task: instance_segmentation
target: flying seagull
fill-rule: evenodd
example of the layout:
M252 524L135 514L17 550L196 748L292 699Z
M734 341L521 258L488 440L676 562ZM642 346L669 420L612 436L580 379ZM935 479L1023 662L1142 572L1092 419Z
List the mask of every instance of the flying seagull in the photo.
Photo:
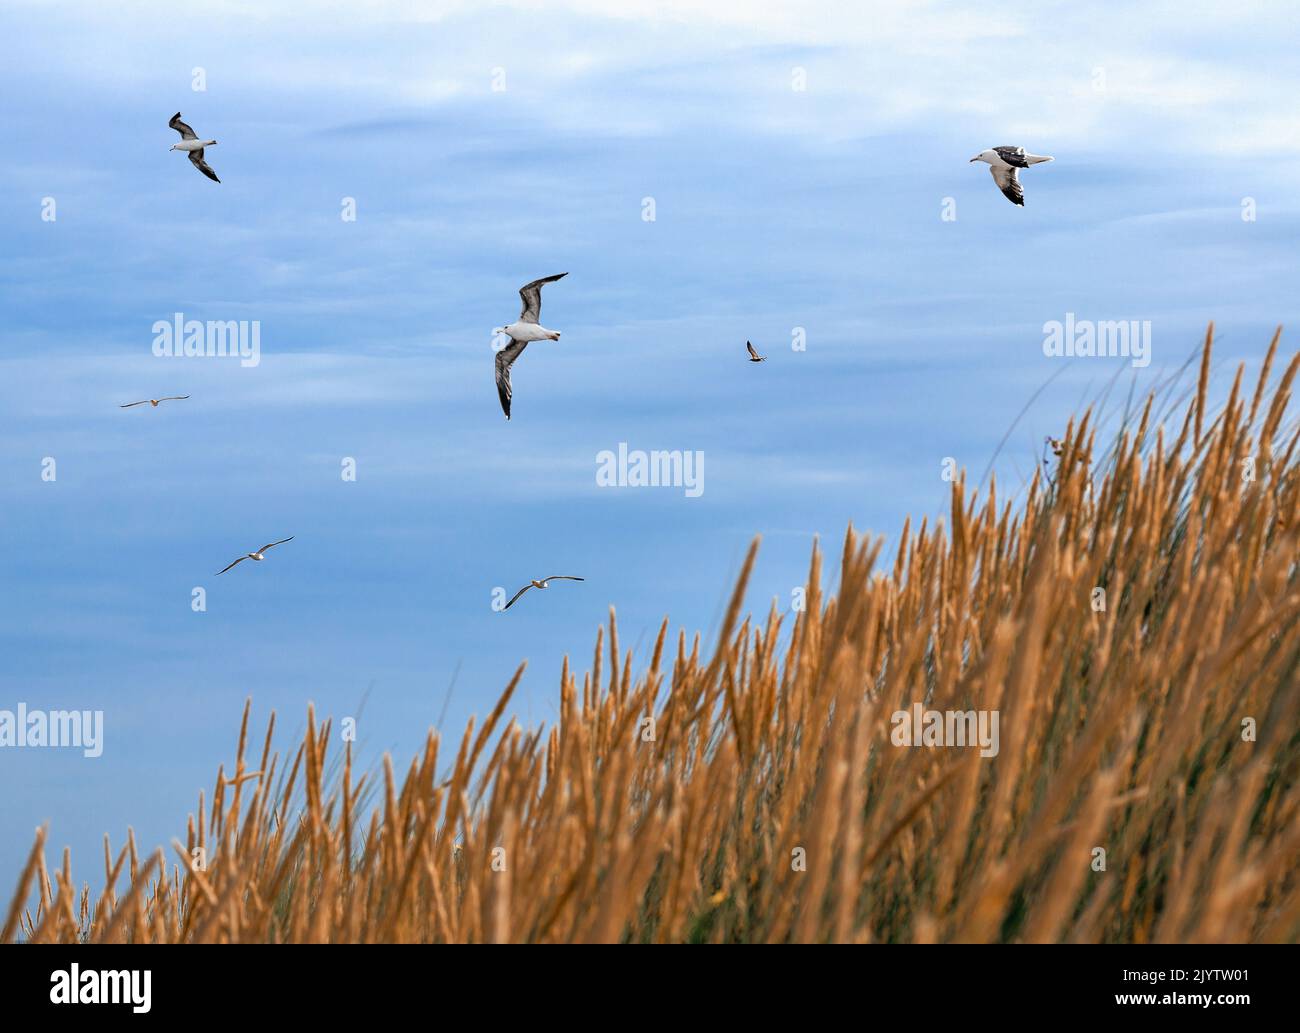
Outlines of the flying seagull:
M510 326L494 328L494 335L506 334L511 340L509 344L496 353L495 364L496 381L500 400L505 416L509 421L512 394L509 370L529 342L540 340L559 340L562 332L542 327L538 322L541 303L541 288L544 284L556 281L567 275L567 272L532 281L521 288L522 309L519 319Z
M294 536L268 544L263 546L257 551L240 557L222 570L216 573L218 575L223 574L234 566L246 559L257 561L263 560L266 551L275 546L292 540Z
M193 129L181 120L179 110L169 122L169 126L181 134L181 142L173 145L169 150L179 150L188 153L189 160L203 174L214 181L220 183L219 179L211 167L204 161L204 147L218 144L216 140L199 140Z
M162 401L171 400L180 400L189 399L189 395L183 396L168 396L156 399L147 399L121 405L118 407L126 408L136 406L143 404L149 404L153 407L157 407Z
M584 581L584 578L574 576L554 575L541 580L530 580L530 583L519 590L507 603L502 612L506 610L526 592L531 588L546 589L550 581L557 580L567 580Z
M1018 170L1040 163L1052 161L1053 157L1028 154L1023 147L998 146L984 151L972 158L970 162L983 161L989 165L994 181L1005 196L1015 204L1020 206L1024 206L1024 194L1018 178Z
M751 362L760 362L766 360L766 356L761 356L757 353L752 344L747 339L746 346L749 353Z

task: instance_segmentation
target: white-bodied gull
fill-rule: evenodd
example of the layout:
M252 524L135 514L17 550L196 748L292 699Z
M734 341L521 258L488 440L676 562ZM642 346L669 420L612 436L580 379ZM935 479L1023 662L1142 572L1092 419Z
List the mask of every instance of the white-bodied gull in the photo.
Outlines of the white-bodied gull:
M1053 157L1030 154L1022 147L999 146L984 151L972 158L971 162L982 161L988 164L995 183L1004 195L1016 205L1024 206L1024 195L1018 176L1018 170L1040 163L1052 161Z
M531 588L546 589L550 581L557 580L567 580L584 581L584 578L574 576L555 575L539 580L530 580L530 583L519 590L507 603L502 612L507 609L525 593Z
M153 407L157 407L162 401L173 400L180 400L189 399L189 395L183 396L167 396L156 399L147 399L121 405L119 407L126 408L145 404L149 404Z
M497 352L495 359L495 375L500 401L507 420L510 416L512 391L509 370L529 342L540 340L560 340L561 331L547 329L539 324L542 286L566 276L567 272L532 281L520 289L522 307L519 319L508 326L495 328L494 335L504 334L510 338L510 343Z
M179 150L187 153L190 161L203 174L214 181L220 183L219 179L211 167L204 161L204 147L218 144L216 140L199 140L193 129L181 120L179 110L169 122L169 126L180 133L182 141L172 146L171 150Z
M240 557L222 570L216 573L218 575L223 574L234 566L246 559L257 561L263 561L265 552L277 545L282 544L293 539L294 535L285 539L273 542L263 546L255 552Z

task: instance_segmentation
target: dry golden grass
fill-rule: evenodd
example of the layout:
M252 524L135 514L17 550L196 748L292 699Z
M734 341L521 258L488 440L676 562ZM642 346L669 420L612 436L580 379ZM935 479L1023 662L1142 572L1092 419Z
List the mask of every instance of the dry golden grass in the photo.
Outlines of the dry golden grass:
M133 837L115 859L105 838L106 890L95 900L73 882L68 854L51 879L39 835L0 940L172 942L233 941L1295 941L1298 936L1300 613L1297 433L1282 426L1300 355L1269 390L1276 336L1254 395L1242 395L1240 370L1223 411L1207 412L1208 336L1197 389L1171 442L1151 397L1098 461L1089 413L1065 431L1052 473L1036 479L1017 508L953 485L950 527L905 531L892 567L878 569L879 543L846 534L836 598L821 597L821 554L812 553L807 604L785 636L775 608L761 624L740 616L758 542L750 549L712 657L681 635L668 655L664 621L649 669L635 676L612 617L581 683L564 667L559 726L530 732L502 721L522 666L481 728L467 728L448 779L439 778L435 734L399 781L387 759L381 777L356 777L351 755L314 716L286 774L272 746L274 719L251 766L246 706L234 774L220 772L210 806L202 799L175 857L139 855ZM920 700L931 708L999 711L1001 753L891 746L890 714ZM205 848L207 870L189 870L192 848ZM1096 586L1107 590L1105 613L1089 605ZM1096 846L1106 849L1107 871L1090 867ZM1257 721L1256 741L1243 739L1244 718ZM1243 481L1243 461L1253 456L1256 479ZM34 884L40 891L34 915L25 905ZM806 852L806 871L791 864L795 849Z

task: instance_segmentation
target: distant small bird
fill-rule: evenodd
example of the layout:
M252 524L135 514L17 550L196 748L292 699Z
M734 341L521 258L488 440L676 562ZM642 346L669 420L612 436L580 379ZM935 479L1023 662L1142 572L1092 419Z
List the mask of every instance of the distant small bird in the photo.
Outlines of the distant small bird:
M240 557L214 576L223 574L234 566L246 559L257 561L263 560L266 551L275 546L292 540L294 536L268 544L263 546L257 551Z
M542 327L539 323L542 285L556 281L565 276L567 272L532 281L521 288L522 309L519 320L509 326L494 328L494 335L505 334L511 339L511 343L498 352L495 359L495 375L501 405L508 421L510 417L512 391L510 379L510 368L529 342L540 340L559 340L562 332Z
M751 343L747 339L746 346L750 356L750 361L755 362L761 362L766 360L766 356L760 356L756 351Z
M1027 168L1035 164L1053 161L1053 157L1028 154L1023 147L998 146L984 151L972 158L970 162L982 161L987 163L997 186L1007 198L1017 205L1024 206L1024 194L1018 178L1018 169Z
M187 399L191 396L187 395L185 396L168 396L157 399L148 399L125 404L118 406L124 408L131 407L143 404L149 404L153 407L157 407L162 401L171 400L182 400Z
M217 140L199 140L193 129L181 120L179 110L169 122L169 126L181 134L181 142L173 145L169 150L179 150L187 153L190 161L203 174L214 181L221 183L214 171L204 160L204 147L217 145Z
M502 612L506 610L526 592L531 588L546 589L550 581L557 580L567 580L584 581L584 578L573 576L554 575L541 580L531 580L529 584L520 589L507 603Z

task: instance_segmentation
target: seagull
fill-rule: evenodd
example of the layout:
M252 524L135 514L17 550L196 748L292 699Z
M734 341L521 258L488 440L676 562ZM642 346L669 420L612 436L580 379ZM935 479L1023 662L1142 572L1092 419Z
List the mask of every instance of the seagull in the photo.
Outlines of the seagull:
M1035 164L1052 161L1053 157L1028 154L1023 147L998 146L984 151L972 158L971 162L982 161L989 164L994 181L1005 196L1015 204L1020 206L1024 205L1024 194L1018 178L1018 169L1027 168Z
M170 149L188 152L189 159L196 168L206 176L216 182L221 183L214 171L204 160L204 147L218 144L216 140L199 140L191 127L182 121L179 110L169 122L169 126L181 134L181 142L173 145Z
M531 588L546 589L550 581L557 580L567 580L584 581L584 578L574 576L554 575L541 580L530 580L530 583L519 590L507 603L502 612L506 610L526 592Z
M285 539L273 542L263 546L257 551L240 557L214 576L219 576L247 558L256 561L264 560L266 551L275 546L292 540L294 536L291 536Z
M749 341L747 339L746 346L749 353L751 362L761 362L766 360L766 356L760 356Z
M500 400L505 416L509 420L512 393L510 379L510 368L529 342L540 340L559 340L562 332L542 327L538 322L540 311L542 285L556 281L567 275L567 272L532 281L519 290L522 301L522 308L519 320L509 326L494 328L494 335L506 335L511 339L509 344L497 352L495 360L496 381Z
M126 408L136 406L143 404L149 404L153 407L157 407L162 401L171 400L180 400L189 399L189 395L183 396L168 396L157 399L147 399L121 405L118 407Z

